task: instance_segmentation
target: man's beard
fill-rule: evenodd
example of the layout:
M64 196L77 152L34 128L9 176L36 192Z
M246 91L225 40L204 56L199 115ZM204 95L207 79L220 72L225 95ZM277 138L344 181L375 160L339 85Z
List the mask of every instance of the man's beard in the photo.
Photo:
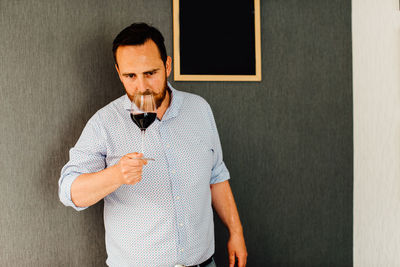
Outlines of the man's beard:
M163 89L157 94L156 94L149 89L148 89L142 94L152 94L155 102L156 108L158 109L161 105L165 99L167 94L167 91L170 91L167 84L167 80L165 77L164 85ZM134 99L134 95L128 95L131 101Z
M156 106L157 110L159 108L165 99L166 98L167 90L169 89L167 84L167 80L165 78L164 87L160 93L158 94L153 94L154 99Z

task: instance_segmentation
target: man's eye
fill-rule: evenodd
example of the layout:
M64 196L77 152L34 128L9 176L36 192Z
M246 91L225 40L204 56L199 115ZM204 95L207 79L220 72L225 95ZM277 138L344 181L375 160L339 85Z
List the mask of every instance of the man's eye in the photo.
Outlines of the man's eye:
M133 78L134 76L134 74L129 74L127 75L129 78Z
M156 72L150 72L146 73L148 76L150 76L154 74Z

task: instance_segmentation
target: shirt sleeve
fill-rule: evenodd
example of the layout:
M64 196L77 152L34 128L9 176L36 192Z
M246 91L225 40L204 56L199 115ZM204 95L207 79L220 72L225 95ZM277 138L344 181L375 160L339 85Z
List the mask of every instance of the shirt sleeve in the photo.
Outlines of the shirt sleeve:
M106 166L105 155L106 157L106 149L100 130L94 119L96 115L89 120L76 144L69 152L69 162L61 169L61 176L59 180L59 187L58 192L60 200L65 206L73 207L75 210L80 211L85 209L88 207L78 207L72 202L71 195L71 185L80 174L97 172L104 169Z
M222 182L227 180L230 179L230 174L223 160L223 154L218 132L213 114L210 106L208 106L208 113L211 125L212 141L211 139L213 154L213 166L211 175L210 184L214 184Z

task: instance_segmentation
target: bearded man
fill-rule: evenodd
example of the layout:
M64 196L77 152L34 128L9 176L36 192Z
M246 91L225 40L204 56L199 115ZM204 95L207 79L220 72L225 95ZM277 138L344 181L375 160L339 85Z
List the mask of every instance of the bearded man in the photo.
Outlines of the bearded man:
M234 265L237 257L239 267L246 266L247 253L241 224L229 183L230 175L223 161L220 141L211 108L204 99L196 95L176 90L166 81L171 72L171 57L167 56L163 37L158 30L144 23L136 23L124 29L114 40L113 47L115 66L126 93L95 113L88 122L75 146L70 151L70 160L62 169L59 184L59 197L64 204L80 211L104 199L104 218L108 266L168 267L177 266L216 266L213 259L214 249L214 231L212 205L229 230L230 236L228 247L230 266ZM157 108L157 119L146 131L146 155L153 157L154 161L147 161L139 151L141 142L141 131L132 121L130 115L133 96L140 93L145 93L154 95Z

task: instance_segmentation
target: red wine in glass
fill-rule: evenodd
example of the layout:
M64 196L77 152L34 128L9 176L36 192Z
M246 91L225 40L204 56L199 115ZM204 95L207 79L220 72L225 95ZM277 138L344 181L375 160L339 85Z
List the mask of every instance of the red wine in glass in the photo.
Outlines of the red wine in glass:
M155 121L157 115L156 112L156 107L153 95L152 93L146 91L145 93L135 94L132 103L131 113L130 115L133 122L140 128L141 132L142 139L141 146L141 153L145 154L144 153L144 146L145 132L148 127ZM149 158L142 158L148 160L153 160L155 159Z
M154 112L150 112L146 113L137 113L135 114L131 113L131 118L134 123L143 131L144 131L155 121L156 117L157 114Z

